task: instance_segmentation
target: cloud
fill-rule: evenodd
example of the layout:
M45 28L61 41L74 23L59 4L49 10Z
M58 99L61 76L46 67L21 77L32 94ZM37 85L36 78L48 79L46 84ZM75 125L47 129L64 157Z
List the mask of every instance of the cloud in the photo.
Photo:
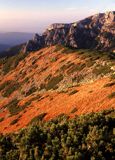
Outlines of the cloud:
M66 9L66 10L73 11L77 10L77 8L73 7L69 7L67 8Z

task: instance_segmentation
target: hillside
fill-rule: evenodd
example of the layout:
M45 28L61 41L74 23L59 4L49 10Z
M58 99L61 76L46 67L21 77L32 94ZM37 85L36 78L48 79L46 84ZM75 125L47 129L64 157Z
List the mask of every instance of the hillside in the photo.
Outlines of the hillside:
M13 132L18 130L27 126L36 119L43 119L45 122L54 118L59 115L65 114L72 118L76 115L79 115L92 112L97 112L106 109L115 108L115 57L114 53L110 52L105 52L88 49L73 49L65 47L61 45L54 45L56 46L46 47L39 50L24 54L20 52L19 54L8 58L4 58L0 59L0 132L5 133Z

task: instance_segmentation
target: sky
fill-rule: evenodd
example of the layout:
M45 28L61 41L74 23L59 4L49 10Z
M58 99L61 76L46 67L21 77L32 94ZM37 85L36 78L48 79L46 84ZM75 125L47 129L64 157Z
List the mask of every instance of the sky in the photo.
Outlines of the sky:
M34 32L40 33L44 31L50 24L55 23L68 23L77 21L91 15L102 12L111 11L115 10L115 0L0 0L0 32Z

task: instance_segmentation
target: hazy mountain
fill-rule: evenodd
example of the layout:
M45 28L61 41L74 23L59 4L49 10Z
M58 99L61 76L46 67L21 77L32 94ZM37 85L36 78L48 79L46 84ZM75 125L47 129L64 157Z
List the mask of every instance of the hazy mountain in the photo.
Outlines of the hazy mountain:
M0 51L2 51L10 47L21 44L29 40L30 38L31 40L34 34L33 33L29 33L15 32L9 32L7 33L0 33L0 45L1 43L0 47Z
M11 47L6 46L8 47L3 49L5 50L2 49L0 52L0 58L3 57L8 57L13 56L19 53L20 53L20 52L22 49L24 44L19 44L21 45L17 45L12 47L10 46Z
M4 44L0 44L0 52L5 50L11 47L10 45Z

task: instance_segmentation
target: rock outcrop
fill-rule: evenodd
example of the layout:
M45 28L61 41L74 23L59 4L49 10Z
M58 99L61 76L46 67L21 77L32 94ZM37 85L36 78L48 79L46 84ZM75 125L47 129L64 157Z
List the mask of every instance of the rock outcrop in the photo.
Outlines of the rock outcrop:
M71 25L72 24L52 24L43 34L43 35L45 39L45 45L48 46L52 45L61 44L65 45L66 43L66 42L69 32Z
M28 41L25 47L25 52L30 51L37 50L45 46L49 46L53 45L60 44L70 47L77 48L81 48L94 49L92 48L103 50L114 50L115 48L115 11L111 12L109 12L97 14L93 16L91 16L85 19L74 23L68 24L53 24L44 32L42 36L40 36L36 34L33 40Z
M34 35L33 40L29 40L26 44L27 45L24 45L23 49L24 53L27 52L35 51L40 49L45 46L43 45L45 44L43 36L41 36L37 34L35 34L35 37Z

